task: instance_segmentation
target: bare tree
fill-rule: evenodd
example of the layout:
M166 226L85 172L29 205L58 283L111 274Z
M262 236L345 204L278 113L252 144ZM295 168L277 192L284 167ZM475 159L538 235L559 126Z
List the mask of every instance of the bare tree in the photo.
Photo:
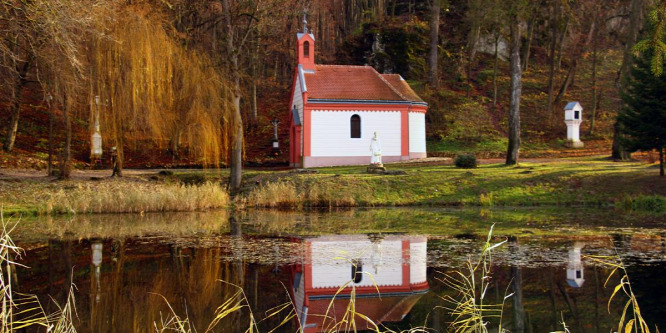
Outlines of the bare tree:
M550 24L551 32L550 36L549 59L549 74L547 91L548 95L547 112L549 123L552 118L553 101L554 97L553 95L554 85L555 68L558 25L558 19L560 11L560 0L551 0L551 19Z
M32 1L0 1L0 26L5 29L0 29L0 67L5 79L1 84L6 89L9 85L11 104L11 117L3 148L7 151L11 151L15 144L19 121L23 90L28 82L38 82L44 91L50 91L56 96L56 101L64 106L64 119L66 131L65 151L61 159L61 177L65 178L69 176L72 107L76 102L77 92L85 79L85 64L81 58L85 36L95 30L90 28L95 19L89 5L73 0L36 0Z
M439 28L441 4L441 0L431 0L430 9L431 13L430 22L430 47L428 61L429 68L428 77L431 88L436 89L438 88L438 83L439 79L438 74L438 58L439 36Z
M537 19L539 12L539 8L543 2L540 0L538 1L534 1L530 9L530 18L528 22L528 26L527 39L524 45L522 60L523 71L528 71L528 65L533 37Z
M0 4L0 86L2 90L2 96L7 96L10 107L10 121L7 126L3 149L8 152L13 150L18 129L23 89L28 82L28 72L33 69L35 60L33 46L35 42L35 31L26 11L27 4L15 1L3 0Z
M522 90L522 70L520 60L521 32L520 29L520 17L521 5L517 3L512 6L508 15L510 30L510 80L511 94L509 116L509 136L506 160L506 165L513 165L517 163L519 155L520 143L520 102Z
M560 88L558 94L555 99L554 103L558 104L564 96L568 88L573 81L579 60L586 51L596 32L596 18L600 12L591 9L583 11L588 13L592 12L593 19L590 21L589 32L585 35L579 34L578 42L574 45L574 49L570 52L572 55L567 75Z
M226 54L228 70L231 77L231 87L233 104L232 121L231 157L229 186L231 191L235 192L240 189L242 178L242 161L244 141L243 124L240 107L241 93L241 73L239 65L240 52L244 47L252 30L252 26L256 23L256 15L261 0L257 0L250 4L248 12L250 14L240 13L241 5L240 1L232 4L230 0L222 0L223 19L226 30L225 38L226 42ZM243 16L245 19L245 25L240 22Z
M633 59L633 49L638 39L638 35L643 23L644 0L631 0L630 11L630 21L627 39L624 48L623 60L615 82L616 83L621 93L625 88L626 82ZM614 125L614 133L612 145L612 158L618 160L630 159L630 153L624 149L621 143L621 137L619 124L616 122Z

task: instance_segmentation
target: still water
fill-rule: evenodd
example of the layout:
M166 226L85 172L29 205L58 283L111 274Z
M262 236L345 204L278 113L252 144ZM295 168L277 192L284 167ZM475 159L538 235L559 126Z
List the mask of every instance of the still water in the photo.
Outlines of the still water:
M618 253L622 259L647 322L666 328L666 231L661 217L598 211L580 211L564 214L550 211L373 209L359 211L292 213L260 211L231 216L226 212L133 216L96 216L54 220L21 222L13 238L25 250L17 273L18 291L38 295L47 313L55 310L54 300L63 304L72 281L75 286L76 312L75 324L80 332L119 332L154 331L178 316L203 333L209 327L218 308L228 300L241 299L242 310L230 314L213 327L213 331L238 332L247 330L252 316L261 332L277 331L294 332L301 328L308 332L326 331L341 324L354 306L357 329L368 329L368 320L395 331L423 326L439 332L449 331L451 300L461 298L445 281L466 272L467 262L477 263L491 226L495 225L491 244L507 241L486 258L491 273L484 296L484 304L505 304L501 312L503 327L515 332L548 332L563 329L563 322L571 332L608 332L616 327L626 298L607 303L620 276L614 274L604 286L612 269L592 260L596 256L612 259ZM491 327L497 327L498 319L489 317Z

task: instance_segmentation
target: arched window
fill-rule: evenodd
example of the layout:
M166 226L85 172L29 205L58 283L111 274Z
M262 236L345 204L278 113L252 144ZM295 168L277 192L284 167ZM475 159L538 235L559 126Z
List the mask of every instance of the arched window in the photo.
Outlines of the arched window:
M361 260L362 259L354 259L350 261L352 265L351 268L351 280L355 283L357 284L361 282L363 277L363 264Z
M304 55L305 58L309 58L310 49L310 45L309 41L305 41L303 45L303 49Z
M355 114L353 115L352 115L350 120L351 138L361 138L361 120L359 115Z

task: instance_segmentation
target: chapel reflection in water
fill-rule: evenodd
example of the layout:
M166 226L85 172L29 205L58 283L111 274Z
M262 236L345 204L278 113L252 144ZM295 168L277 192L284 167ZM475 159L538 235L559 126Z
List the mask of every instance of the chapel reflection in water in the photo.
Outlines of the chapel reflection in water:
M259 319L272 308L293 300L299 319L290 321L276 332L295 332L300 325L308 332L324 330L337 322L349 303L350 289L343 290L334 301L332 297L345 282L355 286L356 310L377 323L384 323L391 328L424 325L443 332L450 319L445 310L432 310L443 305L441 296L457 296L437 279L444 274L457 271L478 248L478 242L450 238L383 234L310 237L257 236L242 228L246 220L233 220L223 235L188 237L165 237L107 238L50 240L27 247L23 263L30 268L18 267L19 292L38 294L48 314L55 311L51 296L63 305L72 278L74 283L78 317L75 324L79 332L98 332L135 331L153 327L170 313L166 298L178 315L186 316L198 331L206 330L218 306L231 297L242 287L254 315ZM584 256L610 253L619 248L628 265L628 272L645 314L656 325L664 322L663 295L652 290L662 290L666 239L664 234L615 235L615 247L604 237L578 237L563 239L535 240L533 236L515 237L496 252L491 286L486 295L496 304L501 303L505 292L515 294L505 301L504 326L514 331L534 332L562 330L562 320L574 331L609 331L619 318L622 307L612 303L609 314L607 302L612 290L603 286L611 270L586 260ZM244 331L249 320L248 311L234 314L215 328L216 332ZM260 323L259 331L268 331L280 325L287 313ZM359 330L368 326L358 317L356 323ZM611 287L620 282L617 275L607 283ZM431 265L426 271L426 254Z
M372 235L334 235L303 239L305 252L303 263L292 267L292 277L291 292L295 305L299 326L306 332L330 331L333 327L337 331L346 330L355 325L359 329L372 329L374 324L402 321L429 288L426 275L427 265L427 237L421 236L370 234ZM354 300L355 311L360 313L368 319L357 316L343 324L352 296Z

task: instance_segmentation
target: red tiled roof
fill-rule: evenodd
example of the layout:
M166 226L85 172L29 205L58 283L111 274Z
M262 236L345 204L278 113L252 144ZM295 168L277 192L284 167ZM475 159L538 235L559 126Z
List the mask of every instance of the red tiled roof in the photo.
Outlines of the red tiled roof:
M422 294L413 294L415 295L386 297L378 298L379 297L364 298L360 297L355 299L355 311L360 314L364 315L378 325L383 322L400 322L407 315L422 296ZM343 318L349 304L349 299L342 299L336 298L335 300L327 299L310 300L306 325L310 326L310 331L314 331L318 332L330 330L336 322ZM358 330L373 329L362 317L356 316L355 321Z
M401 81L400 75L381 75L373 68L369 66L323 65L316 65L314 73L305 71L304 75L309 98L316 99L364 100L393 101L409 101L422 102L405 81Z
M398 74L381 74L384 78L387 81L402 95L410 101L414 101L423 102L423 100L414 92L406 81Z

